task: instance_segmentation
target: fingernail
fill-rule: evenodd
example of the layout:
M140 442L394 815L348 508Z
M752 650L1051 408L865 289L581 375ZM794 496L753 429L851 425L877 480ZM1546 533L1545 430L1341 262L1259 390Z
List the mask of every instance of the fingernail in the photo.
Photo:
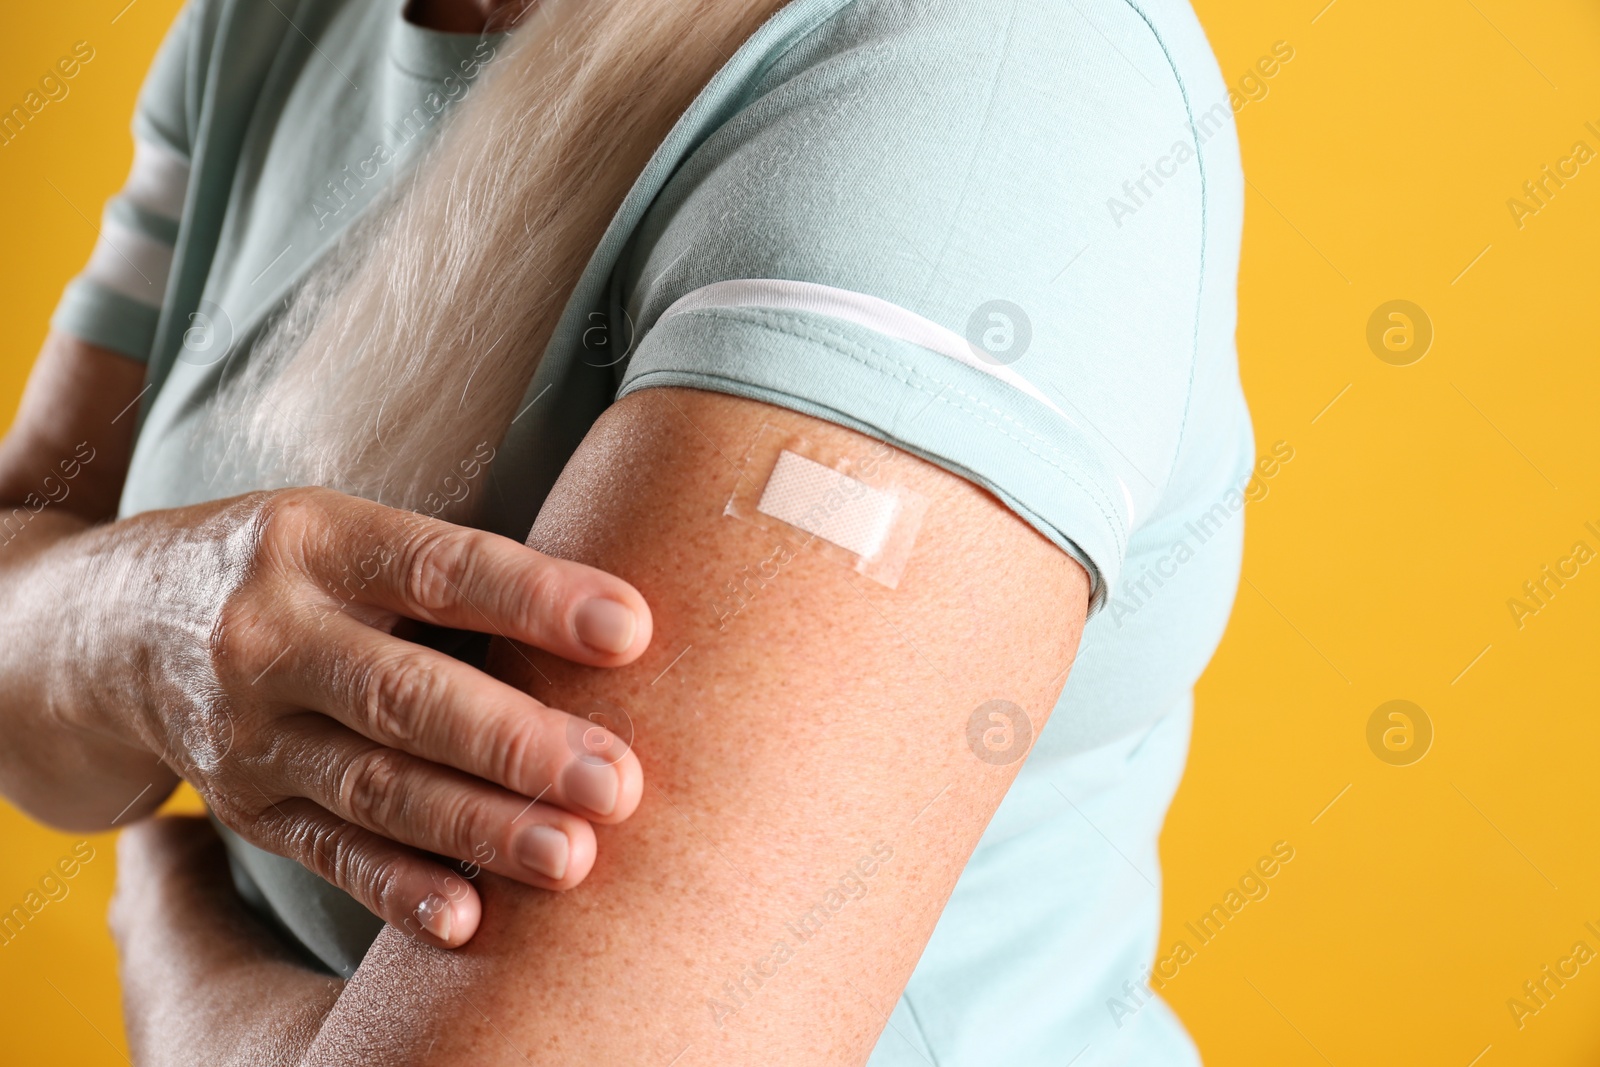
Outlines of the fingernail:
M581 604L574 617L574 628L579 639L591 648L604 653L619 654L631 647L637 630L637 620L632 610L617 601L603 598L592 598Z
M602 763L593 763L581 758L571 763L562 774L562 791L567 799L596 814L604 816L611 814L615 808L619 789L617 773L611 765Z
M452 910L444 897L438 894L431 894L418 905L415 913L426 930L442 941L448 942L452 923Z
M565 876L569 857L569 842L565 834L551 827L542 825L532 825L520 830L513 841L513 852L519 863L533 872L558 881Z

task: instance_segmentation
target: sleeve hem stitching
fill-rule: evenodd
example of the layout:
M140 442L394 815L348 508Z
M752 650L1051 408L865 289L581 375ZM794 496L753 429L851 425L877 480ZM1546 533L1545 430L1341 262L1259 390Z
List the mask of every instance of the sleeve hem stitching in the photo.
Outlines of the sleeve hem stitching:
M748 313L729 314L724 308L686 313L690 315L730 319L827 347L877 373L885 375L907 386L961 411L1016 443L1064 477L1091 500L1116 541L1119 554L1126 554L1127 538L1121 524L1107 508L1104 494L1086 484L1043 450L1059 455L1059 451L1032 432L1017 425L1014 419L949 382L798 315L764 312L765 316L781 321L768 322ZM987 410L1032 438L1038 447L987 417L978 408ZM873 363L854 350L869 353L905 372L906 377ZM910 379L909 375L918 376L941 386L937 393ZM947 398L945 393L953 393L977 406L970 407ZM648 370L624 384L625 392L635 383L649 374ZM791 328L784 323L806 327L804 331Z

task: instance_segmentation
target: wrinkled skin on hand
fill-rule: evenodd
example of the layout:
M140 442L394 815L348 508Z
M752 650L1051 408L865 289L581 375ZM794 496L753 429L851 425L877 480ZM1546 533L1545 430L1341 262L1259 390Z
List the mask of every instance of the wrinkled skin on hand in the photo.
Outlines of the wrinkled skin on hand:
M181 777L190 781L224 824L262 848L293 858L345 890L381 917L445 948L465 943L478 926L480 906L473 888L442 895L449 868L425 853L478 865L534 886L560 891L581 882L595 861L594 823L615 823L633 813L643 787L639 762L622 741L446 655L402 637L419 623L503 635L591 667L631 663L650 642L650 611L635 589L602 571L540 554L510 540L321 489L290 489L137 516L62 540L30 556L9 597L53 602L66 618L35 629L38 639L11 653L33 656L34 699L49 708L75 762L93 773L77 812L43 811L59 823L102 825L152 811Z

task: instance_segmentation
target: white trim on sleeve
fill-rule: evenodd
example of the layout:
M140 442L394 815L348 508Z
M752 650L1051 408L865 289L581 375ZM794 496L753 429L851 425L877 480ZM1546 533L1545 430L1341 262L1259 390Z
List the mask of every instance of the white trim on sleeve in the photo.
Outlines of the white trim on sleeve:
M1021 391L1076 427L1076 423L1034 385L1008 367L980 358L966 339L938 323L877 297L816 283L777 279L741 279L713 283L687 293L668 307L657 322L677 314L704 309L748 306L813 312L848 321L940 354L997 379Z
M135 139L134 159L129 176L120 195L145 210L168 219L180 220L190 175L190 162L158 142Z
M99 238L83 275L89 280L144 305L160 308L165 294L174 254L172 246L107 217L103 223Z
M981 358L967 339L944 326L881 298L822 284L782 279L739 279L712 283L687 293L668 307L657 320L658 324L677 314L716 308L757 307L811 312L847 321L935 352L1002 382L1033 399L1081 432L1083 428L1037 387L1008 366ZM1125 522L1131 530L1135 512L1133 496L1120 476L1116 476L1127 512Z

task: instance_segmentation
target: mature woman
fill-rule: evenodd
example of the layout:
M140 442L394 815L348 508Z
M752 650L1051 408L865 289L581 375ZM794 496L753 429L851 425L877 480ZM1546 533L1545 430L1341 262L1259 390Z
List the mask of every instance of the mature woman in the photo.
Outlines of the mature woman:
M89 267L68 289L0 460L0 492L14 505L4 568L5 794L47 822L97 830L141 820L184 778L206 798L228 846L202 821L156 820L124 832L116 908L130 1040L143 1063L1193 1063L1194 1048L1156 993L1157 833L1187 752L1191 687L1218 640L1235 584L1251 439L1231 342L1242 185L1226 92L1194 15L1181 0L544 0L530 10L495 0L190 0L157 59L136 112L136 160Z

